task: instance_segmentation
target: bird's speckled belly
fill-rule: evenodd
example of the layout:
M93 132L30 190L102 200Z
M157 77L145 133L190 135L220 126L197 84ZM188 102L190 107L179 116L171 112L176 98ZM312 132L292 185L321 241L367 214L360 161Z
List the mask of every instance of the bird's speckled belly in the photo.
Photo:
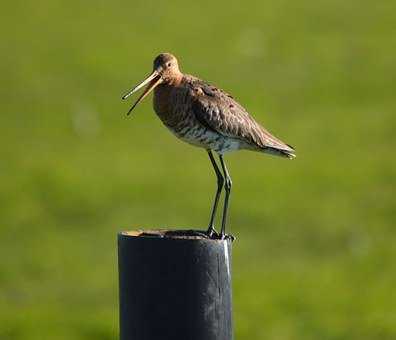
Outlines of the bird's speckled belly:
M232 151L240 149L240 144L239 140L231 138L227 138L219 134L199 125L192 126L185 126L179 129L168 127L171 132L177 137L183 141L195 146L215 151L221 154Z

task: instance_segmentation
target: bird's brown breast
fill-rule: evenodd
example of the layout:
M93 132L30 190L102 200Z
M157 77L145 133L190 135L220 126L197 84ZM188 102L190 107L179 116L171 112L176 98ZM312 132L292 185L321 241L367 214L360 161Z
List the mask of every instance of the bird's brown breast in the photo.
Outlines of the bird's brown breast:
M189 114L190 108L190 102L187 98L188 94L188 90L184 84L173 86L164 84L157 87L154 92L153 105L156 113L165 125L170 128L174 127L187 118Z
M154 91L153 104L155 112L160 116L161 116L165 115L170 107L170 94L172 90L171 86L165 85L159 85Z

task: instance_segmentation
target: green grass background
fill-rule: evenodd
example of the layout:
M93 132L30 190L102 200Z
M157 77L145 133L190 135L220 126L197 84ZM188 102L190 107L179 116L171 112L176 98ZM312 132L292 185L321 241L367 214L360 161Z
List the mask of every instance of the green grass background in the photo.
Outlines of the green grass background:
M116 232L139 227L206 227L216 183L205 152L177 141L162 125L153 112L150 99L141 104L131 118L124 116L130 104L120 100L120 95L150 72L153 59L158 52L169 51L178 56L183 70L207 80L233 94L269 130L297 149L298 158L293 162L246 151L226 156L234 183L229 227L236 238L233 253L235 339L296 340L351 340L396 339L396 285L395 180L396 4L391 1L204 1L28 1L4 2L1 12L0 171L0 339L44 340L49 339L118 339Z

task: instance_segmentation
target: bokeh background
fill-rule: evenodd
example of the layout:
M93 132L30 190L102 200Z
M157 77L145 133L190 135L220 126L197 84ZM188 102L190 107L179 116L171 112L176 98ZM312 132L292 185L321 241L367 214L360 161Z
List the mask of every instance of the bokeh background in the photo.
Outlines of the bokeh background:
M395 1L198 1L22 1L2 3L0 30L1 45L0 132L0 340L118 339L116 232L141 227L206 227L216 182L206 153L176 140L153 113L150 99L141 104L130 119L125 115L130 103L122 102L119 96L151 71L153 57L165 50L178 55L183 71L196 75L232 93L249 111L273 133L297 148L298 157L294 162L249 152L230 154L227 158L234 183L229 226L237 240L234 244L233 265L235 339L280 340L396 339L396 288L395 178L396 6Z

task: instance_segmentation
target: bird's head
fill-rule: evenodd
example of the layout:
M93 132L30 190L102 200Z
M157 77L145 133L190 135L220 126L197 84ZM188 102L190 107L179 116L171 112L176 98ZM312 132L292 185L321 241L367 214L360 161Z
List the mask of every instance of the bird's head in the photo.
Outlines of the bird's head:
M158 72L159 75L164 83L172 83L178 80L181 74L179 69L178 62L175 56L169 53L162 53L154 59L153 66L153 72Z
M121 99L127 99L131 95L146 85L147 85L143 93L131 108L128 113L129 115L133 109L156 87L161 84L173 84L177 82L181 79L182 75L179 69L178 62L175 56L169 53L161 53L154 59L153 66L153 70L151 74L145 79L131 90L126 93Z

